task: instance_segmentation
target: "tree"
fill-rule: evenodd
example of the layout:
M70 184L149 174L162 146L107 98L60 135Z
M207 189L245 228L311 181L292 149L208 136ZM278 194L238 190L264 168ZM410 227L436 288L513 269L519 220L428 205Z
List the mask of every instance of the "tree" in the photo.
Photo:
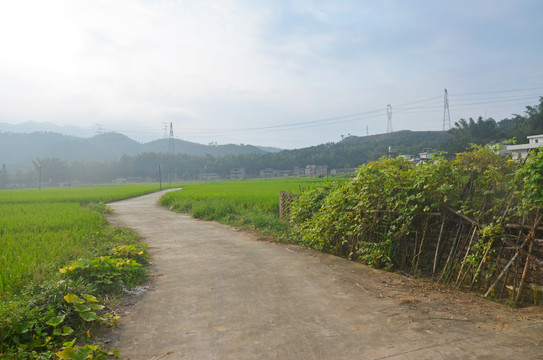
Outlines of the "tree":
M41 170L41 178L42 184L57 185L63 182L68 182L69 180L70 169L67 163L57 158L39 158L33 161L34 166L37 173Z
M469 146L471 144L483 145L494 142L498 140L502 140L503 135L500 131L498 126L495 120L491 118L485 120L481 117L479 117L476 122L473 118L469 118L469 120L461 119L457 122L453 128L449 130L450 137L443 145L443 150L447 151L451 155L465 151Z
M527 136L539 134L543 134L543 97L541 97L538 105L526 107L525 115L515 115L510 119L504 119L498 123L492 119L484 120L481 116L476 121L471 118L467 120L461 118L449 132L450 136L448 140L443 144L442 149L448 152L452 155L466 150L470 144L484 145L516 138L519 143L527 143Z
M2 168L0 171L0 188L4 189L7 187L9 180L9 176L7 171L6 164L4 164L3 163Z

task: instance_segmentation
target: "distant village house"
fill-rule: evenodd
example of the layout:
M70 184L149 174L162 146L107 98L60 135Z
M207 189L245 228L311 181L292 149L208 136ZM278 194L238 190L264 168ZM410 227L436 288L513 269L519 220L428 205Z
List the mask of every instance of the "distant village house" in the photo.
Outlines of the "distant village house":
M230 179L235 180L241 180L245 179L245 168L235 168L230 170Z
M529 144L509 145L506 146L506 151L512 153L513 160L514 159L526 158L530 152L530 151L534 150L535 152L539 152L539 147L543 146L543 134L537 135L528 136Z
M333 169L330 171L330 175L348 175L353 174L356 172L356 168L341 168L337 169Z

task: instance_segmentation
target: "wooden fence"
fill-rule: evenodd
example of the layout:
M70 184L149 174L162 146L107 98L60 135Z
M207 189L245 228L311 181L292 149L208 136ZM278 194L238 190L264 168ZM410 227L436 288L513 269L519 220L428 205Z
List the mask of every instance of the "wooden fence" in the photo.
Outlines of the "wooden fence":
M279 198L279 215L281 220L287 220L288 217L290 212L290 207L292 203L294 200L299 198L300 196L299 194L295 194L289 193L282 191L280 191Z

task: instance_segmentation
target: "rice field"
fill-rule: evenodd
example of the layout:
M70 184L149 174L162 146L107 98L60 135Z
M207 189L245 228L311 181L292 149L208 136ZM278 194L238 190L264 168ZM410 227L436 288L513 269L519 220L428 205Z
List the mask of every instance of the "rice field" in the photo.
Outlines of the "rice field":
M213 220L236 226L257 228L263 233L280 237L284 236L287 229L286 224L279 220L279 192L284 191L292 193L298 193L318 183L325 182L326 178L281 178L277 179L257 179L242 181L228 181L205 183L188 183L182 185L183 189L179 191L168 193L162 197L161 204L175 211L189 214L197 218L205 220ZM339 181L337 178L332 181Z
M102 212L105 208L99 204L145 194L159 189L157 184L140 184L93 187L43 189L41 190L10 190L0 191L0 294L16 293L32 281L36 282L48 277L66 263L77 258L91 256L109 246L115 246L113 242L124 237L114 233L124 230L109 228Z
M52 202L76 202L84 204L91 202L100 202L105 203L141 195L159 190L158 184L134 184L112 185L82 187L60 188L46 188L41 190L35 189L11 190L0 190L0 204L23 203ZM166 188L164 184L162 188Z

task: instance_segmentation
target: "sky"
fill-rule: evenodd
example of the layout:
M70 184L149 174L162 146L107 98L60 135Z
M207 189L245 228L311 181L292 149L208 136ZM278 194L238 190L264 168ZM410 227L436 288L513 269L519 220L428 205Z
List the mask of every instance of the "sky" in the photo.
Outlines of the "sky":
M447 91L451 126L461 118L479 117L501 119L524 113L525 107L536 105L543 94L543 2L539 0L396 0L320 1L298 0L197 0L19 0L0 2L0 122L16 124L32 121L84 127L80 136L89 136L101 131L119 132L143 143L167 136L166 128L172 122L175 138L206 144L213 142L271 146L289 149L340 141L343 136L386 133L388 129L387 105L391 106L392 130L441 130L450 126L445 114L445 88Z

